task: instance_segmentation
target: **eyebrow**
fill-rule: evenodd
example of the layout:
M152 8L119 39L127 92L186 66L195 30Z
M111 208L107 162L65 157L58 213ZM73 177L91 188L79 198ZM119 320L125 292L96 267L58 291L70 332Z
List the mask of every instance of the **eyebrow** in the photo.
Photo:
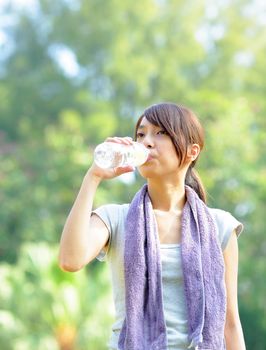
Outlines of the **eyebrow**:
M142 124L138 126L137 130L142 129L146 129L148 126ZM152 127L155 129L157 128L161 129L165 129L163 128L162 127L158 125L153 125L152 123Z

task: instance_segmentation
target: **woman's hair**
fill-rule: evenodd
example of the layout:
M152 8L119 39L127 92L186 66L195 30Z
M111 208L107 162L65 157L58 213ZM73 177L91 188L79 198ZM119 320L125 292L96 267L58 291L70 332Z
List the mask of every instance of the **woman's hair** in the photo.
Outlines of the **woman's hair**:
M201 151L204 145L204 131L196 115L189 109L183 106L172 103L160 103L148 107L140 117L137 122L135 130L135 140L137 131L143 117L144 117L151 123L164 129L169 135L175 147L181 165L185 162L187 153L188 146L194 144L198 144ZM185 184L193 188L202 200L206 203L206 193L201 181L196 171L193 169L197 160L196 158L190 165L187 172L185 180Z

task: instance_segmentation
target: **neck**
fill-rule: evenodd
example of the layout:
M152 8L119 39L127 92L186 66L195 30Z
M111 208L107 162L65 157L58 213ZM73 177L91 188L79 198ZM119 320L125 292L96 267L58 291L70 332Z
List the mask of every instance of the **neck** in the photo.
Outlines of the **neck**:
M151 201L154 210L169 211L178 211L182 210L184 206L186 201L185 190L185 186L183 181L176 181L175 183L171 182L156 182L149 180L148 183L148 191Z

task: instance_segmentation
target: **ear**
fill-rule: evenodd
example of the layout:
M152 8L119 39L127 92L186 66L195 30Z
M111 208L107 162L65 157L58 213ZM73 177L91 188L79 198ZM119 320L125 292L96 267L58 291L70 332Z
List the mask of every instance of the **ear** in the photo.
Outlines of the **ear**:
M200 152L200 146L197 144L191 144L193 145L189 145L187 149L187 159L191 162L195 160L198 156Z

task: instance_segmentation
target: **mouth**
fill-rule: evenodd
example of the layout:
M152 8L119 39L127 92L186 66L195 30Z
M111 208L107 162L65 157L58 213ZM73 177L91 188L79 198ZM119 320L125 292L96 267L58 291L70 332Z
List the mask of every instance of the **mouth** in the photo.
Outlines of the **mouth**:
M150 154L149 154L147 159L146 162L150 161L151 160L155 158Z

